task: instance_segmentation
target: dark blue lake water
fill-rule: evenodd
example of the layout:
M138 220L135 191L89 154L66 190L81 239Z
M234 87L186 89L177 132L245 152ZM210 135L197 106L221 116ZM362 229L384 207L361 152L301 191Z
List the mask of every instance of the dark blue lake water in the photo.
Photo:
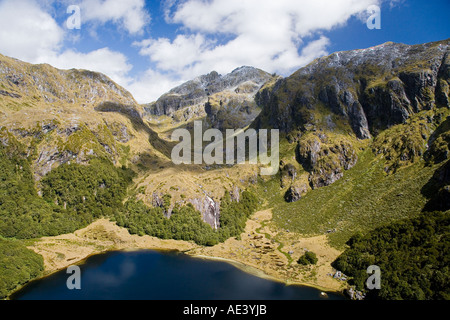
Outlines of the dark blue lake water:
M313 288L298 286L289 286L248 274L225 262L192 258L181 253L149 251L113 252L90 257L81 266L81 290L69 290L65 284L70 275L64 270L47 277L32 282L15 294L12 298L22 300L32 299L55 300L85 300L90 299L101 300L105 299L120 300L262 300L314 300L325 299L320 296L320 291ZM345 299L341 295L329 293L327 300Z

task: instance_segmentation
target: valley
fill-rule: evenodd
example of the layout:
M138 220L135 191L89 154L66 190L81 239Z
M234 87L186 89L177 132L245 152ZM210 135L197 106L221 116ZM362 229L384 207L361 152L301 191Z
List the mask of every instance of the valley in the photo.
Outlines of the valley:
M191 242L176 240L163 240L155 237L132 235L125 229L106 219L99 219L88 226L73 233L52 237L44 237L37 240L28 240L24 242L28 248L43 256L44 260L44 277L71 265L81 263L90 256L110 251L129 250L140 250L145 249L162 251L169 250L176 250L193 257L225 261L248 273L287 284L294 284L312 286L325 291L340 291L345 287L344 283L326 274L334 273L330 265L341 252L329 246L326 236L303 238L300 234L283 232L272 223L271 209L257 212L248 219L244 232L240 235L240 239L232 238L220 244L210 247L196 245ZM295 262L306 249L318 253L319 263L314 266L300 266Z
M448 298L448 258L450 106L450 75L449 40L412 46L388 42L371 48L336 53L317 59L285 78L250 67L240 67L225 76L212 72L182 84L149 104L138 104L130 93L102 74L85 70L60 70L47 65L34 65L0 55L0 184L0 266L5 276L0 276L0 297L5 298L13 291L33 279L82 261L91 255L107 251L137 249L178 250L192 256L227 260L245 271L290 284L303 284L330 291L342 291L349 288L364 290L363 278L367 263L386 264L385 257L391 255L398 259L412 254L408 250L430 250L411 260L411 272L402 272L399 264L388 268L393 284L373 298ZM194 138L197 123L201 123L202 130L215 129L225 135L227 129L280 130L275 175L260 174L265 164L234 164L197 162L175 164L170 155L178 142L170 139L175 130L184 129ZM318 256L316 264L302 265L297 262L308 251ZM24 272L17 272L11 253L21 251ZM338 267L347 270L348 282L332 278ZM417 284L412 280L419 271L426 275L426 280ZM417 289L416 294L403 289L411 280ZM398 245L394 251L386 243ZM390 236L376 237L385 231ZM403 226L407 232L396 232ZM26 266L27 258L34 263Z

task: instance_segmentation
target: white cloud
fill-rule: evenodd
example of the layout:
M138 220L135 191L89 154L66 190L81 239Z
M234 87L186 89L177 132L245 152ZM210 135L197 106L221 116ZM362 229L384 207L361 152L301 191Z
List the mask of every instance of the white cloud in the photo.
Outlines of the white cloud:
M31 62L35 61L39 56L57 52L60 47L64 35L63 31L49 14L42 10L35 2L24 0L13 1L11 0L0 1L0 53Z
M389 2L390 9L391 9L398 6L402 5L405 1L406 0L390 0L390 4Z
M244 34L262 35L269 38L282 36L281 31L287 32L288 36L304 36L313 31L322 29L327 30L345 22L350 16L365 10L372 4L378 4L378 0L280 0L275 1L269 0L214 0L210 1L198 0L188 0L176 6L172 4L175 9L171 16L170 21L183 24L187 28L194 32Z
M305 65L313 60L318 57L323 56L327 54L327 52L325 48L329 45L329 39L323 36L321 36L318 40L312 41L306 46L302 49L300 57L299 62L301 65Z
M242 65L251 65L268 71L287 75L316 58L327 54L327 47L330 41L320 33L324 31L343 26L350 17L359 15L371 5L378 4L382 0L322 0L310 1L288 0L190 0L182 1L166 0L165 5L166 22L180 25L185 34L180 34L172 41L166 38L150 39L136 43L140 48L140 54L147 56L155 63L159 71L170 74L170 78L187 80L199 75L215 70L225 74ZM217 40L225 37L230 40L223 42ZM149 94L148 98L157 99Z
M128 76L128 72L132 69L132 65L128 63L126 56L119 52L112 51L108 48L104 48L86 53L82 53L71 50L67 50L59 54L40 57L38 62L43 63L48 63L60 69L71 69L73 68L90 70L103 73L109 76L114 81L120 84L125 85L132 80Z
M102 72L132 92L140 103L153 101L177 84L213 70L225 74L242 65L250 65L272 72L287 75L320 56L326 55L330 40L323 35L324 31L343 26L351 16L361 17L369 6L386 0L317 0L313 1L295 0L165 0L163 5L166 21L179 26L174 38L158 37L137 41L133 44L141 55L148 57L153 67L133 78L129 75L132 67L124 54L105 47L85 54L63 46L70 35L64 26L59 26L49 13L53 10L54 0L0 0L0 52L32 63L46 62L60 68L82 68ZM77 4L81 7L82 28L85 23L95 28L90 28L92 35L101 32L101 25L112 23L134 36L143 34L151 16L146 10L144 0L79 0ZM395 3L402 0L388 0ZM62 0L69 4L71 0Z
M124 54L104 48L85 53L78 52L70 49L62 50L62 44L65 36L64 29L58 25L54 19L44 10L50 10L48 3L43 3L41 8L36 1L24 0L5 0L0 2L0 53L32 63L48 63L60 69L80 68L104 73L112 79L122 85L126 85L132 81L128 76L128 72L132 69L132 65L128 63L127 58Z
M142 75L133 80L129 81L124 85L133 95L136 100L140 103L148 103L154 101L162 95L162 94L179 85L184 81L178 77L174 77L168 74L167 74L149 69Z
M84 0L79 4L82 11L82 20L87 21L99 22L103 24L107 22L111 21L120 25L124 28L131 34L142 33L143 29L150 21L150 15L145 9L145 0Z
M164 70L179 70L187 66L200 62L202 52L204 52L211 45L201 34L198 34L189 36L183 35L179 35L171 42L168 38L151 39L140 42L134 42L136 46L141 48L140 53L142 55L148 55L152 61L157 63L157 68Z

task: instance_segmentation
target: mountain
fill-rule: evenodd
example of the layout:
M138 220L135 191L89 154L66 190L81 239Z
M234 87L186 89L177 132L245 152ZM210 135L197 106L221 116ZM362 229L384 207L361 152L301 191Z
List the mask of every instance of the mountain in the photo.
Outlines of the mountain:
M0 56L0 141L7 149L5 156L13 158L17 155L11 150L11 146L19 146L20 158L29 162L33 181L39 194L43 194L42 180L60 167L75 165L88 165L99 159L105 159L117 167L129 167L137 173L138 177L134 190L145 190L136 194L138 198L150 206L163 207L164 194L172 194L172 200L168 207L164 209L164 214L169 217L176 203L190 203L201 213L201 217L213 227L218 225L220 212L218 199L223 196L225 189L233 190L238 193L243 187L237 187L255 175L252 168L244 175L236 169L228 174L232 176L227 183L222 183L215 187L211 180L222 174L206 170L199 166L194 166L188 170L178 168L170 161L170 153L175 143L166 138L165 128L161 128L146 121L146 111L134 99L130 93L103 74L85 70L60 70L48 65L34 65L4 56ZM243 67L226 76L201 77L192 82L200 81L212 92L221 94L226 90L242 90L241 96L254 95L262 82L272 76L253 68ZM192 96L188 89L180 87L171 91ZM206 171L203 179L193 178L197 170ZM55 203L63 203L66 208L67 201L55 200ZM169 183L161 183L169 177L173 177ZM208 100L203 100L202 109Z
M449 105L449 89L447 83L450 71L449 40L443 41L412 46L402 44L388 43L367 49L338 52L316 60L287 78L279 80L271 89L264 90L257 95L257 101L264 111L260 118L261 123L266 123L287 133L296 129L303 129L309 125L327 127L337 126L331 118L319 119L319 115L309 111L323 107L352 130L359 139L366 139L395 124L403 123L413 114L423 110L429 110L436 106Z
M138 105L131 94L102 74L84 70L59 70L47 65L33 65L0 55L1 126L26 146L31 160L35 179L39 180L53 169L64 163L89 163L90 159L102 157L110 160L114 164L128 164L144 176L138 187L145 187L144 197L147 203L159 203L163 194L172 193L175 201L186 202L183 197L189 197L212 225L217 225L218 212L206 213L212 198L220 198L225 189L244 188L242 181L254 181L256 168L247 167L245 179L236 177L212 190L198 190L199 183L192 180L190 170L178 172L169 159L171 148L174 144L169 140L171 130L180 123L188 127L196 119L203 119L209 126L221 129L251 126L257 129L270 127L280 129L287 139L281 142L289 150L282 154L279 179L286 201L296 201L309 191L333 184L358 163L360 151L370 148L385 159L384 171L390 173L423 159L438 163L448 159L448 133L446 116L449 103L449 40L412 46L402 44L386 43L372 48L335 53L318 59L284 79L252 67L241 67L224 76L214 72L198 77L171 90L152 104ZM161 188L147 170L162 170L161 178L166 167L178 177ZM222 168L222 174L210 167L201 167L214 176L228 175L237 168ZM182 175L188 190L177 193L177 182Z
M359 145L374 138L372 147L377 154L383 154L387 161L386 172L390 172L418 160L421 156L447 158L448 146L443 141L448 141L448 132L435 131L445 120L443 108L449 108L450 59L449 54L450 40L411 46L403 44L387 43L367 49L339 52L317 59L285 79L281 79L257 93L256 100L262 111L253 126L257 128L274 127L285 133L290 141L298 143L296 154L298 162L310 173L309 182L313 188L329 185L342 177L345 170L352 168L357 162L357 150ZM421 113L428 119L415 120L414 115ZM393 133L395 125L403 125L402 129Z
M145 126L141 118L143 110L130 93L103 74L85 70L60 70L47 65L34 65L0 55L0 124L27 146L36 179L40 179L53 169L62 164L71 162L86 163L92 158L105 157L116 163L126 163L130 153L145 151L164 158L161 152L168 154L163 142L159 140L155 133ZM152 144L157 145L159 149L153 148Z
M387 43L371 48L336 53L318 59L286 78L281 79L259 91L255 99L263 111L251 126L256 129L271 127L281 129L287 141L280 142L280 175L261 189L273 210L274 223L288 233L294 232L304 235L326 235L329 245L342 249L343 253L331 264L334 268L344 273L350 287L349 294L352 298L361 297L361 291L355 294L355 290L363 290L367 299L412 300L450 299L448 266L450 209L449 151L450 145L449 61L450 39L412 46L403 44ZM380 290L367 290L368 266L380 267L383 281Z
M185 196L202 212L204 219L214 226L218 221L218 209L208 213L204 208L217 207L218 203L211 198L220 198L225 189L245 188L243 181L255 181L256 168L248 165L244 179L238 175L210 190L204 190L192 179L190 170L178 172L169 159L173 144L170 140L170 131L181 123L187 127L196 119L201 119L211 127L222 129L251 126L257 129L270 127L280 129L286 138L281 143L287 151L282 154L279 179L286 201L297 201L309 191L333 184L358 163L360 151L370 148L385 159L384 171L390 173L423 159L438 163L448 159L448 133L446 113L449 103L449 40L412 46L403 44L387 43L371 48L337 53L317 59L285 79L252 67L241 67L224 76L214 72L198 77L171 90L152 104L138 105L131 94L104 75L86 70L59 70L48 65L33 65L0 55L0 94L1 98L0 119L2 127L25 145L31 160L35 179L39 180L59 165L72 162L88 164L91 159L102 157L109 159L114 164L128 164L144 176L138 187L145 187L144 198L147 203L161 203L162 194L169 193L174 196L173 202L186 203ZM207 171L215 179L243 168L219 168L223 173L205 166L201 169ZM167 168L177 177L162 185L158 182ZM181 192L175 192L181 179L188 189ZM157 180L148 170L162 170ZM3 133L2 142L7 139Z
M176 121L188 121L194 118L199 118L207 116L212 127L218 128L231 127L228 123L232 117L235 121L231 123L237 125L237 127L244 127L252 122L260 112L254 101L254 96L265 83L275 77L266 72L252 67L244 66L234 70L230 73L223 76L214 71L208 74L200 76L181 85L171 90L162 96L155 102L143 106L144 112L144 116L152 117L165 115L170 117Z
M11 287L4 288L0 279L0 296L39 273L43 267L39 256L32 255L19 240L73 232L100 217L108 217L133 233L193 241L201 245L213 245L232 237L239 239L248 217L259 206L273 211L273 218L260 224L275 242L286 235L293 244L296 236L326 236L326 244L343 251L347 245L368 241L383 247L376 235L365 240L359 234L370 235L373 230L400 221L409 221L399 225L413 228L423 222L428 231L422 236L441 237L443 230L430 231L433 226L445 225L449 209L450 81L450 40L417 45L387 43L370 48L336 53L317 59L286 78L279 77L251 67L241 67L224 76L214 72L198 77L171 90L152 103L139 106L130 93L102 74L85 70L60 70L47 65L34 65L0 55L0 226L0 253L15 250L35 262L20 281L11 275ZM233 129L249 127L256 129L280 129L280 166L278 174L270 177L260 176L258 165L174 165L169 157L175 143L169 138L176 127L192 128L193 120L203 120L204 128ZM338 261L341 268L356 272L352 265L355 259L377 263L373 253L363 252L361 245ZM285 274L296 268L289 253L282 251L283 243L277 249L287 260ZM415 237L404 240L421 250L421 236L410 230ZM420 218L432 211L443 213L426 216L424 222ZM426 239L434 249L439 241ZM394 224L390 237L398 234ZM377 232L390 232L389 228Z

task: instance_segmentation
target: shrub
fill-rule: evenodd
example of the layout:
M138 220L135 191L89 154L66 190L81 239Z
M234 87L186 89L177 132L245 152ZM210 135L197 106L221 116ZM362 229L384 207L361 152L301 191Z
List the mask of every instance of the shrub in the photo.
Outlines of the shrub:
M316 254L310 251L307 251L306 253L299 258L298 263L302 265L316 264L318 260Z
M376 265L381 269L382 275L381 289L369 291L367 297L375 299L396 300L415 300L450 299L450 276L449 263L450 241L450 211L444 212L426 212L415 218L407 219L378 228L363 236L359 235L353 238L348 242L349 248L344 251L333 264L335 268L352 277L352 281L358 290L363 290L368 275L365 270L371 265Z

